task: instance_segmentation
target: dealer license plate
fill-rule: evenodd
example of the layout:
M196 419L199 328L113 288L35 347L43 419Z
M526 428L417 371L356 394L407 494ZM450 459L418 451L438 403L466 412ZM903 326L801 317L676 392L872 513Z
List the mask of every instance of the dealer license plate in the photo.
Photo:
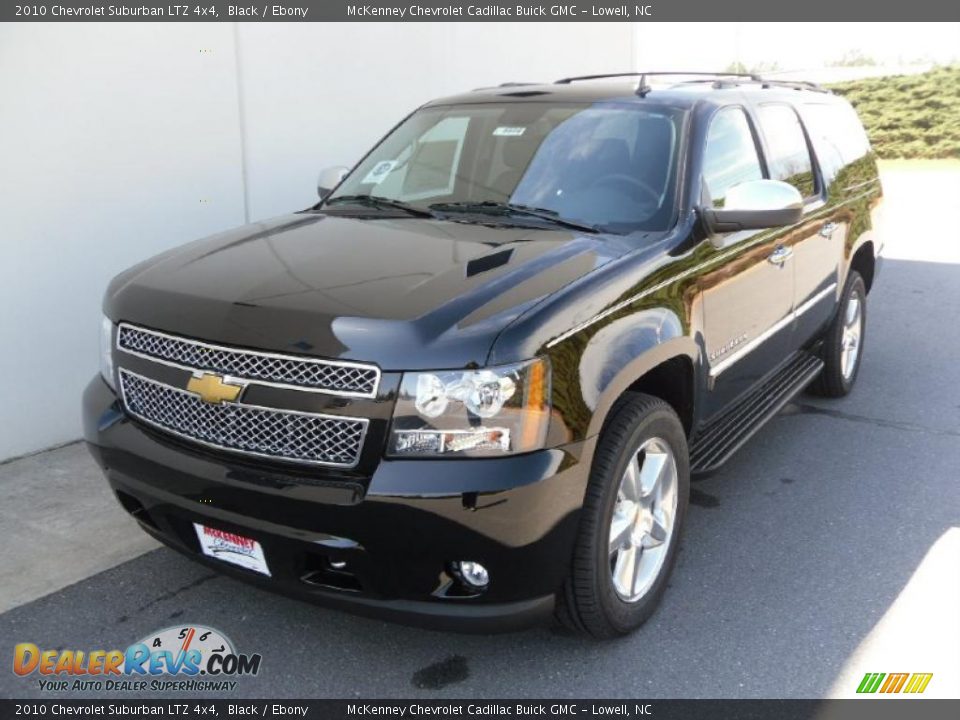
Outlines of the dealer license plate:
M195 523L194 527L198 537L202 551L205 555L269 576L271 575L260 543L252 539L233 533Z

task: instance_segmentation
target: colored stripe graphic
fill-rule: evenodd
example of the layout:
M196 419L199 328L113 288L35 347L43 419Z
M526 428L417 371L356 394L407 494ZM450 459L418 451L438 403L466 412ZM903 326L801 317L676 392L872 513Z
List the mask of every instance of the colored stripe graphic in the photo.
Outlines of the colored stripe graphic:
M880 693L899 693L907 680L909 673L893 673L888 675L886 680L880 689Z
M906 693L923 693L932 678L933 673L914 673L911 678L904 691Z
M885 676L885 673L866 673L856 692L859 693L872 693L876 692Z
M867 672L855 692L862 694L870 694L878 692L887 694L904 693L918 694L923 693L932 678L933 673L892 673L888 675L883 673L871 673Z

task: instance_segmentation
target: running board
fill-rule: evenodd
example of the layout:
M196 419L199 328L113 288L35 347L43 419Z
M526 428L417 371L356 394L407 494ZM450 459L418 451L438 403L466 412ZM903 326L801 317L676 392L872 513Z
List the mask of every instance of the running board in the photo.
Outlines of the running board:
M748 392L732 406L698 433L691 446L690 457L691 474L700 474L714 471L724 463L758 430L816 377L823 367L823 360L809 353L801 351L758 386Z

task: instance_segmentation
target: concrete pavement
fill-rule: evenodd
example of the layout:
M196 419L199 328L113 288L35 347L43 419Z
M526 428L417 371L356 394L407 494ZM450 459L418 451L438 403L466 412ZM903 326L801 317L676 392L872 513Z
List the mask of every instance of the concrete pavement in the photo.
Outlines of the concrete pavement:
M93 575L158 547L119 506L96 465L81 442L0 465L0 536L4 541L4 550L0 557L0 613Z

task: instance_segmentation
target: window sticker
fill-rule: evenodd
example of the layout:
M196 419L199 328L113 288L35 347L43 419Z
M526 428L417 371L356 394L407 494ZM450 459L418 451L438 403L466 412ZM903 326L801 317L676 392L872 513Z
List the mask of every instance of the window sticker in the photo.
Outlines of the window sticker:
M493 136L514 137L518 137L523 135L527 127L505 126L499 126L492 132Z
M397 164L397 160L391 160L387 161L382 161L376 164L367 174L362 181L363 184L380 184L387 176Z

